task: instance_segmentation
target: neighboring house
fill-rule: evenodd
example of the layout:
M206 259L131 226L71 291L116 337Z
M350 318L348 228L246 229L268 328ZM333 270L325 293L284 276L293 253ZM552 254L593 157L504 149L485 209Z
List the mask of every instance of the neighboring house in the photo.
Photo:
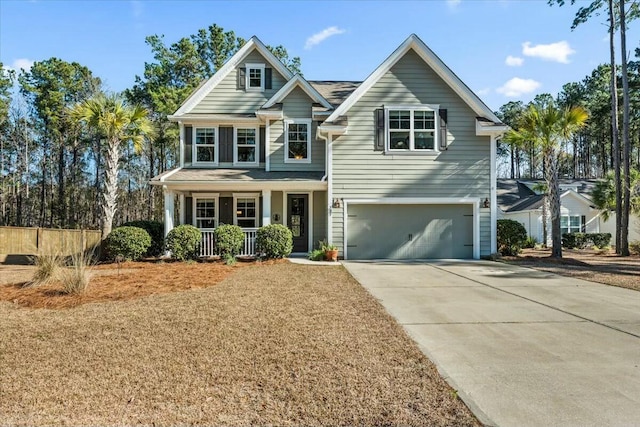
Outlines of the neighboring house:
M195 224L203 233L202 255L212 253L210 231L222 223L238 224L246 231L245 253L252 253L256 227L278 222L290 228L294 236L294 252L307 253L323 238L338 246L341 256L348 259L477 258L495 252L497 207L495 186L496 140L507 129L484 103L415 35L411 35L363 82L308 81L285 68L257 37L253 37L184 103L170 119L180 124L180 166L153 178L151 183L164 188L166 233L174 226L176 196L178 200L179 223Z
M611 213L607 222L602 216L602 211L595 207L590 196L597 180L577 180L561 179L560 183L561 205L561 232L611 233L613 242L615 234L615 213ZM543 180L531 180L497 179L497 195L499 210L499 219L513 219L523 224L529 236L533 237L539 242L544 242L542 219L544 196L537 190L539 184L544 184ZM640 240L640 220L633 216L630 222L629 241ZM551 233L550 216L548 212L547 237L547 244L551 244Z

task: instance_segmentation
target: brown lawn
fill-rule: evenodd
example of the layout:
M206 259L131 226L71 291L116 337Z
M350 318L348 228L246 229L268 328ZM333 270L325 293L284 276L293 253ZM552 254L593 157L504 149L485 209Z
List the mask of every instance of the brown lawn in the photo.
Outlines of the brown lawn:
M620 257L610 250L598 251L590 249L580 250L573 250L563 249L563 259L550 258L550 249L526 249L517 257L504 257L500 259L504 262L525 266L561 275L578 278L590 281L632 289L640 290L640 256Z
M171 264L126 266L130 273L109 276L112 289L99 292L112 295L122 283L136 283L143 288L161 287L164 293L123 300L95 300L63 310L25 308L19 303L0 302L0 425L440 425L479 425L476 419L397 323L384 310L343 268L282 263L229 266L218 264ZM98 289L100 277L95 277L91 289ZM24 291L8 284L4 286L13 292ZM164 292L174 282L176 292Z

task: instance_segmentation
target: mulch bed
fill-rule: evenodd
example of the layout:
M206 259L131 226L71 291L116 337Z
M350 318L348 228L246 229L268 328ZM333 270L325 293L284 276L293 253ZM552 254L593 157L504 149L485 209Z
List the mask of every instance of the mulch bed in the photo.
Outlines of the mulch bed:
M594 250L590 249L580 250L563 249L563 257L559 259L550 257L550 249L525 249L518 257L502 257L500 261L533 268L565 276L616 286L637 290L640 290L640 256L636 255L628 257L622 257L609 250Z

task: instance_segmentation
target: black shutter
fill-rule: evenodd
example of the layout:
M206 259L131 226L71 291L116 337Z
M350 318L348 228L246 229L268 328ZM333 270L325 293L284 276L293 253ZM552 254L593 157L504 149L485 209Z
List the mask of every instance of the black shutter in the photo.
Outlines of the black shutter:
M185 197L185 224L187 224L191 225L193 222L193 198L191 197Z
M586 233L586 217L587 216L583 215L581 217L581 231L582 233Z
M193 130L192 126L185 126L184 131L185 129L184 151L183 156L184 154L184 163L192 163L192 152L193 134Z
M233 207L234 203L233 201L233 197L219 197L219 224L233 224Z
M237 89L240 90L244 90L246 87L246 68L239 68L237 74L238 78L237 83Z
M439 109L439 120L440 118L439 135L438 139L439 141L439 150L448 150L447 143L447 109Z
M374 110L375 135L374 136L374 151L385 151L385 112L383 108Z
M265 127L260 127L259 132L259 162L261 163L265 163L265 159L266 157L265 153L266 149L266 134Z
M272 89L272 69L270 68L265 68L265 89Z
M219 150L220 162L233 162L233 127L224 127L220 126L218 130L218 133L220 145Z

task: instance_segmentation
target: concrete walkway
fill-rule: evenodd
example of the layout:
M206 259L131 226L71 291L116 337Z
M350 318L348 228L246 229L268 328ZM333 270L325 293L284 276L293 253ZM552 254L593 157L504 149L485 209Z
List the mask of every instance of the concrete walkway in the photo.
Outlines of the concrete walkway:
M402 324L481 421L490 426L640 426L640 292L568 278L524 268L486 261L370 262L345 262L344 266Z

